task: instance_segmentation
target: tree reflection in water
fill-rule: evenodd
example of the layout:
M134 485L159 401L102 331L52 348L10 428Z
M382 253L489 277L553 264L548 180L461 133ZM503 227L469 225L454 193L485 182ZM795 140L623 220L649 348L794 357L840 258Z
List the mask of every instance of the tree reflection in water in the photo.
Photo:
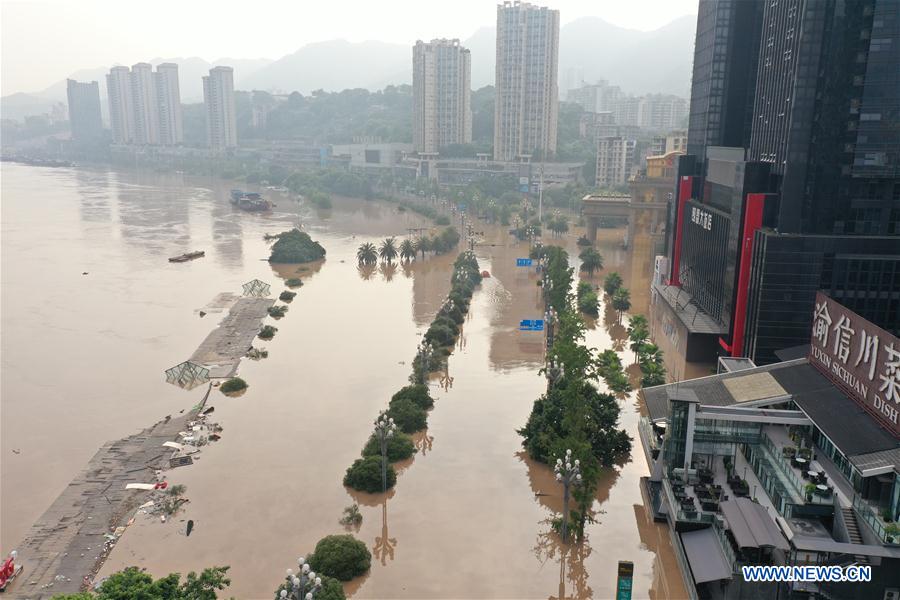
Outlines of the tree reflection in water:
M627 335L627 328L622 322L621 315L614 309L608 295L604 300L604 314L603 318L604 326L613 344L612 349L618 352L622 352L626 349Z
M379 268L383 279L388 282L392 281L396 271L397 266L392 263L382 263Z
M551 594L548 599L553 600L593 598L593 591L588 584L588 575L584 565L585 559L591 555L592 551L587 537L581 541L570 544L564 544L559 536L552 526L552 520L548 519L542 522L548 529L538 534L534 552L539 561L543 564L550 560L559 562L559 585L556 595Z
M367 281L371 280L377 268L376 265L370 265L359 265L357 269L359 274L360 278Z

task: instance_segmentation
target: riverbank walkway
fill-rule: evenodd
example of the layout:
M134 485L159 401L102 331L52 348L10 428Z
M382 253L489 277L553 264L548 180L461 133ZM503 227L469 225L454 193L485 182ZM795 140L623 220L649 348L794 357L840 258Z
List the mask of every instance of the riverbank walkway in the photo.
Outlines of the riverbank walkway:
M223 320L205 339L191 357L189 361L209 368L209 378L226 378L234 375L241 360L252 346L254 338L260 330L261 323L268 313L268 309L276 303L274 299L255 297L241 297L236 300Z
M162 446L164 442L178 440L178 432L186 430L188 422L197 419L199 407L175 418L167 418L138 433L104 445L92 458L84 471L77 475L43 515L33 524L25 539L17 548L19 555L17 563L23 565L24 571L5 593L6 597L28 599L46 599L58 594L76 593L81 589L86 577L92 580L112 547L107 545L107 534L113 533L117 527L124 526L140 504L147 499L147 491L125 489L127 483L151 483L156 481L156 469L167 470L171 450Z

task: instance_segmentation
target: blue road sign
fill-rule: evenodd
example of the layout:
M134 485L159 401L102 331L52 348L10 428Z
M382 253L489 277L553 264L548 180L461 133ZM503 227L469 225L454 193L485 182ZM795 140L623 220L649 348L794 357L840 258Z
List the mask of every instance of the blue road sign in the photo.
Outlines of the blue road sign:
M632 596L633 578L633 573L634 567L632 561L619 561L618 566L617 589L616 600L631 600Z
M467 207L468 206L464 203L460 203L458 206L458 210L463 211L465 211Z
M519 267L528 267L532 266L533 262L534 261L530 258L517 258L516 261L516 266Z
M519 329L522 331L544 331L544 321L541 319L536 319L534 320L521 320Z

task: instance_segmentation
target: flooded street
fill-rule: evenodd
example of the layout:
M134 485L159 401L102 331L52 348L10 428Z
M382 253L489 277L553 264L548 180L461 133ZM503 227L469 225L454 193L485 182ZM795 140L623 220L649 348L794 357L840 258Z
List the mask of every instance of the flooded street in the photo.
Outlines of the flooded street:
M257 278L271 284L274 297L284 288L283 279L299 276L304 282L284 319L264 321L279 328L264 361L243 360L238 372L251 386L240 398L226 398L215 389L210 397L223 439L204 449L195 465L168 471L169 481L187 486L188 506L166 525L140 515L115 548L100 575L137 563L158 575L228 564L233 585L226 592L238 598L270 598L285 572L323 536L344 531L338 522L344 507L358 501L364 520L356 535L374 552L371 573L345 587L354 598L512 598L613 597L618 559L635 562L634 598L681 598L686 596L665 526L651 521L638 480L649 473L636 432L640 411L635 393L620 396L621 423L634 439L631 457L604 476L595 503L595 518L585 543L564 548L550 532L550 519L561 510L561 491L550 470L525 458L517 433L546 384L541 375L543 335L518 331L519 320L542 317L537 275L514 264L529 251L500 228L485 226L486 238L475 250L482 268L492 273L477 290L447 373L430 381L436 402L426 432L416 435L418 454L400 466L396 488L385 496L349 493L340 482L371 432L373 420L407 379L415 348L447 292L454 253L403 266L357 269L357 245L431 224L390 204L335 198L332 210L316 210L270 194L279 206L267 216L238 212L227 202L229 183L153 173L42 169L4 164L2 187L2 547L10 550L103 442L123 436L200 402L206 387L187 392L167 384L162 371L188 358L222 316L198 314L220 292L240 293L242 283ZM605 272L617 270L631 290L634 311L648 314L653 245L638 228L625 249L622 230L602 230L598 248L606 260ZM270 267L264 234L287 230L297 222L328 251L325 262L313 268ZM628 366L635 360L624 342L625 326L601 308L601 316L588 332L587 343L601 350L615 346ZM168 256L205 249L206 257L183 264L169 264ZM565 244L575 259L575 231L555 243ZM183 534L187 518L195 522L190 538Z

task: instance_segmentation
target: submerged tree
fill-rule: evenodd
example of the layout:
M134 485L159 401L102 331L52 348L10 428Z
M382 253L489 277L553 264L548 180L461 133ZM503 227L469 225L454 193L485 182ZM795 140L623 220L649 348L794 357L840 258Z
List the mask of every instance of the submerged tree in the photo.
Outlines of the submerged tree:
M618 312L621 318L621 314L629 310L631 306L630 293L628 289L624 288L618 288L612 296L612 307Z
M232 581L226 577L229 566L206 568L199 575L192 570L182 582L180 573L172 573L157 580L133 565L111 575L94 592L84 592L77 594L53 596L55 600L120 600L138 598L150 600L215 600L217 596L216 592L225 589Z
M612 297L615 293L622 285L623 281L620 275L616 272L612 272L605 278L604 283L604 290L606 294Z
M360 245L356 254L359 265L371 265L376 263L378 259L378 253L374 244L367 242Z
M410 239L404 239L400 246L399 252L401 259L406 262L415 259L417 253L413 243Z
M423 236L418 238L414 243L414 248L417 253L421 254L421 258L424 260L427 251L431 250L431 246L430 241L427 237Z
M381 259L389 264L391 264L393 260L397 258L398 254L394 236L385 239L380 246L379 253Z
M595 271L602 269L604 263L602 255L592 247L587 247L578 255L582 262L581 263L580 270L587 273L589 277L593 277Z

